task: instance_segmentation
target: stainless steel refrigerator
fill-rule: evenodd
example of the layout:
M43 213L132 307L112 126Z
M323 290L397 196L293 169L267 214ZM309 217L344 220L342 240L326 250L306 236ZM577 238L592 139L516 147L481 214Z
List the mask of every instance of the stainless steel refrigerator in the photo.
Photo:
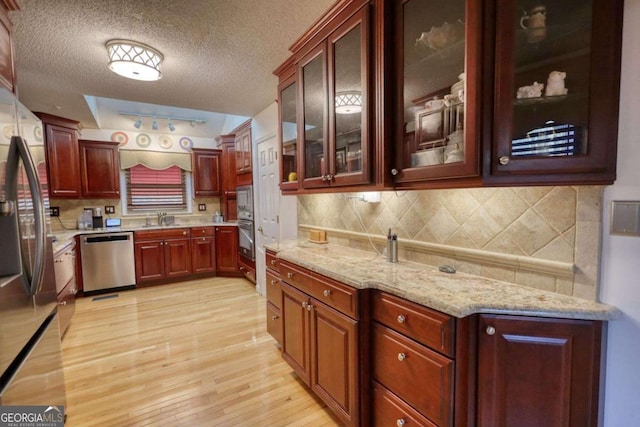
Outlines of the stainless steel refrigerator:
M42 129L40 120L18 102L12 93L0 88L0 405L35 405L62 406L66 404L64 378L57 311L55 277L53 267L52 238L48 211L47 178Z

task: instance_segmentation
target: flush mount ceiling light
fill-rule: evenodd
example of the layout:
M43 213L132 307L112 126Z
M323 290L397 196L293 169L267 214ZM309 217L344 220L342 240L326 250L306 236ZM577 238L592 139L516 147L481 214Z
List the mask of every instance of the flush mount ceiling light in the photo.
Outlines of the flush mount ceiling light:
M152 81L159 80L162 76L160 68L163 56L159 51L145 44L128 40L111 40L106 43L109 59L109 68L118 75L132 79L146 81Z
M357 91L346 91L337 93L335 99L335 114L352 114L361 112L362 108L362 97L361 92Z

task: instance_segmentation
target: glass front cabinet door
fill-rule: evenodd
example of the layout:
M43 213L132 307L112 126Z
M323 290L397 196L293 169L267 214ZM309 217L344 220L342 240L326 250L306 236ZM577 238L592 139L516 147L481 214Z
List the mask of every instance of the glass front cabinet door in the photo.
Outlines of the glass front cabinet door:
M302 107L298 114L298 134L301 159L299 164L302 188L311 188L365 184L370 182L371 176L369 125L369 44L368 7L365 6L334 30L325 41L302 58L298 66L298 77L299 103Z
M278 100L280 120L281 150L281 181L280 186L282 191L293 190L297 189L297 148L297 113L296 86L295 75L292 75L280 83L278 87Z
M492 176L511 179L515 182L527 181L523 176L529 175L534 181L549 182L566 182L569 175L576 183L613 181L615 173L619 78L619 55L622 1L614 0L501 0L494 2L495 36L494 110L490 172Z
M396 164L393 172L397 184L445 178L460 178L478 176L480 171L479 148L479 93L481 32L480 19L482 13L481 2L460 0L406 0L395 2L394 18L396 31L394 43L397 47L395 61L398 89L397 121L400 125L396 139Z

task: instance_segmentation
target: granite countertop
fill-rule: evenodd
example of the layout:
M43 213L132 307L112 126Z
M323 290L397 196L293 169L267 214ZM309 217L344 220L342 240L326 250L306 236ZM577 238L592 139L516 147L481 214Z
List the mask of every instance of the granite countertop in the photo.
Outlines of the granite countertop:
M183 223L161 226L128 225L120 227L108 227L97 229L89 229L81 230L77 229L69 230L57 230L52 232L55 238L53 245L53 251L55 255L60 251L65 248L71 239L78 235L88 234L109 233L124 232L146 230L181 228L203 227L208 226L237 226L237 222L233 221L217 222L210 221L208 222Z
M356 288L371 288L378 289L459 318L478 313L506 314L593 320L611 320L620 315L619 310L609 305L464 273L451 274L440 272L437 267L401 260L397 263L390 263L377 254L334 244L317 244L299 241L292 241L269 248L277 252L278 257Z

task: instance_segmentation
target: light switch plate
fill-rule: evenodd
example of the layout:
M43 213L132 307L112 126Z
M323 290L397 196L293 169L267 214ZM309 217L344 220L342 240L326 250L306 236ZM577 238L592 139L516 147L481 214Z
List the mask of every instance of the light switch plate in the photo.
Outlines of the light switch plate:
M611 226L610 233L616 235L640 236L640 201L612 201L611 222Z

